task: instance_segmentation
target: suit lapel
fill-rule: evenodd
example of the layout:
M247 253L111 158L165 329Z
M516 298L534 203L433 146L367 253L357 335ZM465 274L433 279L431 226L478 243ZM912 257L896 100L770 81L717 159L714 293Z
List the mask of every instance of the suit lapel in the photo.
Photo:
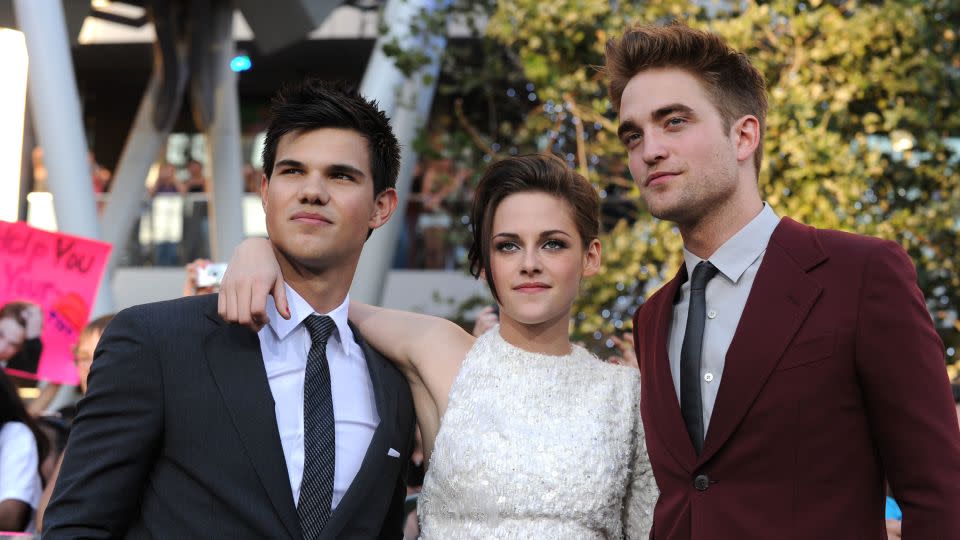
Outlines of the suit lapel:
M652 418L644 418L645 423L650 421L655 427L656 433L663 439L665 447L683 467L687 472L692 471L696 461L696 454L685 426L677 397L668 354L668 345L673 314L674 300L679 289L686 280L686 268L682 265L675 276L656 297L655 303L651 307L654 311L651 321L650 333L654 337L643 344L648 365L644 374L641 391L650 404Z
M756 277L735 334L727 353L723 375L700 459L701 463L710 459L729 438L747 412L821 293L822 287L806 272L826 259L811 229L784 217L773 234Z
M389 441L395 439L394 434L397 421L397 390L387 382L384 370L388 361L366 343L355 326L351 324L351 329L364 354L370 375L380 422L375 430L360 468L323 531L323 538L335 538L360 509L369 490L382 481L382 470L388 458Z
M274 402L267 378L257 335L244 327L233 325L220 325L203 344L209 368L253 466L274 508L293 538L298 539L302 537L276 421Z

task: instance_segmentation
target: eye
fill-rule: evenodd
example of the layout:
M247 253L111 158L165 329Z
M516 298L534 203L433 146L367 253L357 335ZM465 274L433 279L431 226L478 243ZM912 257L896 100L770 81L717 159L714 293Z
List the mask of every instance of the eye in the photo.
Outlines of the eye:
M353 176L347 173L343 172L339 172L331 175L333 179L347 181L351 182L355 180Z
M545 249L554 250L559 250L567 248L567 243L561 240L557 239L549 239L541 246Z
M642 133L638 132L628 132L623 138L623 143L629 148L631 148L637 144L642 140Z
M507 241L496 244L495 249L500 252L514 252L520 249L518 245L514 242Z
M284 167L280 169L279 174L286 175L290 175L303 174L303 169L296 167Z
M667 127L678 127L683 125L688 122L685 118L679 117L672 117L667 120Z

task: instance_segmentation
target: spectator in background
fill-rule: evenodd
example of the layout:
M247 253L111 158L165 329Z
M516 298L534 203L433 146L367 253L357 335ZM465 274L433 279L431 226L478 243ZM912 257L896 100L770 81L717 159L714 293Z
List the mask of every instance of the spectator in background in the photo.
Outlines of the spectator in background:
M4 375L0 373L0 531L21 531L32 532L34 528L33 517L40 500L42 489L42 483L39 470L41 459L47 455L47 442L34 421L28 414L11 381Z
M189 199L184 208L182 236L182 246L184 260L191 260L209 257L208 226L208 204L205 197ZM203 164L192 158L187 165L188 177L185 182L186 193L206 193L208 189L208 181L203 172Z
M208 181L203 172L203 166L199 161L192 159L188 161L186 169L189 175L185 183L186 191L190 193L203 193L208 191Z
M93 189L96 194L100 194L108 192L110 188L110 182L112 178L112 174L110 170L100 165L96 160L92 151L88 151L87 155Z
M171 164L165 163L160 165L155 183L149 189L149 193L152 198L159 193L177 194L182 193L186 190L186 187L176 179L176 168Z
M44 153L42 147L36 145L31 152L31 158L33 170L33 191L38 192L44 192L48 191L48 187L47 183L48 179L48 172L45 166L44 159Z
M78 374L81 393L85 394L87 390L87 382L96 347L104 330L112 319L115 314L106 314L88 323L82 331L74 348L74 360ZM52 494L62 463L62 452L55 459L56 465L48 479L37 506L37 516L36 523L38 531L42 530L43 514Z
M250 163L245 163L243 167L244 187L244 191L247 193L259 194L261 181L262 171L254 167Z
M183 290L183 296L193 296L205 294L215 293L219 291L219 285L205 286L198 285L198 274L200 270L211 264L211 261L207 259L196 259L185 266L186 275Z
M417 219L417 230L421 235L424 252L423 267L427 269L442 269L447 267L448 250L446 234L453 223L449 208L444 205L447 199L457 194L472 171L454 164L453 160L440 154L443 143L439 135L431 138L434 151L441 157L426 162L419 193L422 210Z
M149 189L150 196L154 197L159 194L174 195L183 194L186 190L185 185L177 180L175 167L171 164L165 163L159 167L155 183ZM155 264L159 266L174 266L179 264L178 244L168 238L159 238L154 245L155 253ZM160 205L154 205L154 211L158 213ZM154 219L158 218L154 214Z

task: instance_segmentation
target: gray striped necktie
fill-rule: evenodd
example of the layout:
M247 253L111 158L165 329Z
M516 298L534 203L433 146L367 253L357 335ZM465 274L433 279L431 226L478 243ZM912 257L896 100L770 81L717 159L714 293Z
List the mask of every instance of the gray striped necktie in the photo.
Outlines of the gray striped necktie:
M304 393L304 468L297 508L304 540L312 540L319 537L330 516L334 482L335 460L335 429L330 374L326 353L326 345L329 337L337 326L329 316L314 315L309 316L304 322L312 341L305 372Z

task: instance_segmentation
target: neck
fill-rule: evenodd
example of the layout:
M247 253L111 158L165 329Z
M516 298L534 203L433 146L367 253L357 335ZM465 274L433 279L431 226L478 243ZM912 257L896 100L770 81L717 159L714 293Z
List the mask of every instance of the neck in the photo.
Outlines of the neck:
M275 252L284 281L294 290L318 313L328 313L343 303L349 291L356 268L357 261L352 261L352 264L343 264L337 267L319 269L309 267L284 255L275 248Z
M714 254L718 248L742 229L763 210L763 202L755 188L742 196L735 195L724 205L718 208L714 208L694 222L681 224L677 224L682 237L685 248L698 257L705 260Z
M512 345L529 352L557 356L564 356L570 354L571 350L569 335L569 318L566 314L558 319L532 325L519 322L501 313L500 334L503 339Z

